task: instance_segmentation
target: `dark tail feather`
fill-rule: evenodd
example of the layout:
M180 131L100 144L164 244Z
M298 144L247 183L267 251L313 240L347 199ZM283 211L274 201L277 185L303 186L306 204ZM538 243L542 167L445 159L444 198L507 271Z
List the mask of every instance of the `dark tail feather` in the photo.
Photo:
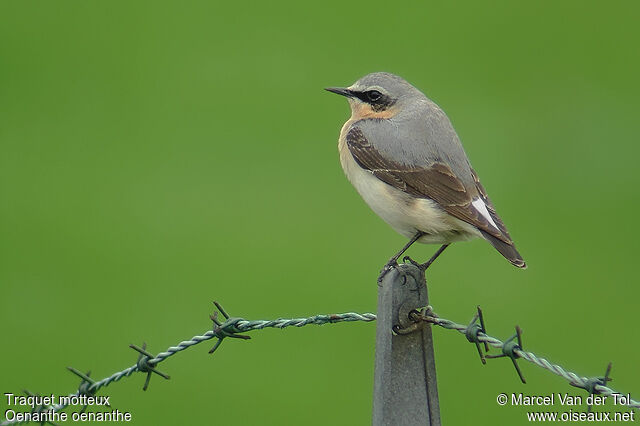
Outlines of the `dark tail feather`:
M501 240L484 231L480 230L483 236L488 242L492 244L494 248L515 266L519 268L526 269L527 265L521 256L512 244L508 244Z

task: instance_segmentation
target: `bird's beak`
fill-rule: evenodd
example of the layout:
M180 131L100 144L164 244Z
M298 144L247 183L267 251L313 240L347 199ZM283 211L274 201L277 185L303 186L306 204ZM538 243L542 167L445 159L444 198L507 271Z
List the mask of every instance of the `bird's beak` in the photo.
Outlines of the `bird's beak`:
M346 88L332 87L331 87L324 89L330 92L334 93L350 98L354 96L353 92L350 90Z

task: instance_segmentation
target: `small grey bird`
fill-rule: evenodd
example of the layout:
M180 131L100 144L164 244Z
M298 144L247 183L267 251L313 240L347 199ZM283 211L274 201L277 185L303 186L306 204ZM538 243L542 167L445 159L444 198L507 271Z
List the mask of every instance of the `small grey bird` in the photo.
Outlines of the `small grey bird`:
M442 244L436 253L424 264L413 263L425 270L453 242L483 237L517 268L526 268L525 262L516 249L508 232L469 162L461 143L446 114L420 91L403 79L390 73L379 72L366 75L347 88L326 88L331 92L346 96L353 113L341 130L338 144L341 164L347 177L368 205L390 226L410 240L382 269L379 280L392 268L396 266L398 259L414 242Z

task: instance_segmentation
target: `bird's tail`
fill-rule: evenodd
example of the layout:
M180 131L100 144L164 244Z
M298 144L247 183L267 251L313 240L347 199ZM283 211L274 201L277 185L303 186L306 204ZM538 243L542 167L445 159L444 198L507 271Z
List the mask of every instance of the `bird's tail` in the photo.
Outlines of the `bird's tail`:
M496 248L498 252L504 256L510 263L519 268L526 269L527 266L525 262L522 257L516 249L513 243L509 244L503 241L484 231L480 230L484 238Z

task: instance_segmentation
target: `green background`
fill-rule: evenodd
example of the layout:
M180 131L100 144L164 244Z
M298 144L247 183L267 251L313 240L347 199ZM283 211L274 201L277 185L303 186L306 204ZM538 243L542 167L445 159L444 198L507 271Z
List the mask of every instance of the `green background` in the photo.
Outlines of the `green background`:
M70 393L79 381L64 369L68 364L100 378L133 364L137 356L127 345L146 341L154 353L209 329L212 300L219 300L232 315L260 319L376 309L376 275L383 263L406 241L371 212L344 177L337 158L337 133L349 114L345 100L322 90L328 86L348 85L366 73L383 70L402 75L442 106L454 123L473 164L530 267L525 272L512 267L484 241L455 244L429 271L430 302L441 316L466 324L478 304L484 307L489 333L505 339L517 323L524 329L524 347L585 376L601 375L613 360L613 388L640 396L637 279L639 179L637 167L640 95L639 9L638 2L395 2L169 2L3 1L0 5L0 314L2 329L0 392ZM356 323L254 332L252 341L227 340L214 356L208 356L209 341L161 364L171 381L154 378L147 393L141 391L144 378L139 374L104 389L116 409L133 412L134 424L369 424L371 415L375 324ZM587 396L558 377L520 361L528 385L521 385L509 360L495 360L482 367L474 347L453 331L434 329L442 417L444 424L524 424L526 408L497 406L499 392L547 395L556 392ZM426 260L437 247L419 245L409 253Z

